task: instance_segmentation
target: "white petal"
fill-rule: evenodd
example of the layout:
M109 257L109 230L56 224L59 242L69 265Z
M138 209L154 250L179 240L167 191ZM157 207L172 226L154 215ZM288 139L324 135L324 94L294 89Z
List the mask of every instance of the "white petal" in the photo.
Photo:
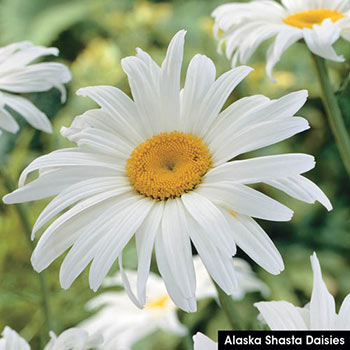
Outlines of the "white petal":
M50 133L52 132L51 124L47 116L42 112L32 103L27 99L20 96L3 93L6 104L18 113L32 126L37 129Z
M277 201L265 195L260 192L242 184L223 182L225 183L209 184L204 184L197 190L201 195L208 198L216 204L224 206L227 210L231 210L235 212L261 219L275 221L288 221L293 217L293 212L288 208Z
M29 41L23 41L21 42L13 43L6 46L0 48L0 64L1 64L7 60L16 50L21 50L32 47L34 45Z
M242 98L236 101L229 106L223 111L221 112L216 120L203 138L209 145L216 139L222 139L223 133L234 124L238 123L242 118L244 125L246 124L244 120L246 116L253 111L266 103L270 103L270 99L262 95L251 96Z
M233 139L240 139L241 135L245 135L246 132L253 133L252 129L263 127L265 122L276 122L281 121L286 118L290 119L305 103L307 98L308 93L305 89L284 96L277 100L272 100L259 96L253 96L248 99L243 99L242 102L238 101L229 107L221 114L225 119L219 119L213 128L205 138L209 145L209 148L217 154L217 165L230 159L231 153L234 153L237 146ZM283 125L279 124L281 128L280 132L282 133ZM272 123L267 125L275 126L276 124ZM289 123L296 123L292 119ZM262 138L259 134L256 138ZM220 150L223 150L222 155L220 154ZM239 108L234 108L236 104Z
M123 267L122 256L122 251L118 258L119 262L120 273L122 278L122 280L124 287L126 293L132 302L140 309L144 308L143 307L143 304L139 302L139 301L135 295L134 291L133 291L129 282L128 276Z
M39 170L57 167L72 167L83 166L100 167L125 172L125 170L123 166L115 162L113 157L90 151L88 149L70 148L62 149L40 157L36 159L24 169L19 178L19 187L23 186L26 180L28 174L36 170Z
M213 160L216 165L218 165L241 154L262 148L282 141L310 128L310 127L306 119L299 117L293 117L293 118L278 120L264 122L243 128L239 133L230 138L230 142L226 139L220 144L216 143L213 154Z
M162 64L161 68L160 89L160 101L156 102L162 104L162 112L165 118L165 127L164 131L172 131L179 125L180 119L180 87L181 69L183 57L184 39L186 32L185 30L181 30L173 37L169 45L165 59Z
M345 60L343 56L338 56L332 46L340 37L340 28L329 19L325 19L322 25L314 25L312 29L306 28L303 29L303 33L305 41L309 49L315 54L327 59L339 62L343 62Z
M74 241L74 245L66 256L61 266L60 273L60 281L62 288L66 289L70 287L73 282L96 255L102 244L103 245L109 229L115 224L115 213L120 211L124 207L129 205L133 200L131 195L125 195L115 199L107 204L103 203L96 208L92 213L88 218L79 231L79 237ZM67 230L60 234L63 235Z
M210 126L218 116L226 100L234 89L253 69L246 66L240 66L223 74L211 85L198 108L198 112L197 113L199 117L195 124L192 127L192 132L199 136L204 136Z
M19 129L19 126L15 119L14 119L8 111L6 111L4 107L0 107L0 128L12 133L16 133Z
M223 215L221 212L206 196L201 194L201 188L198 190L182 195L181 199L190 216L196 221L208 241L212 242L217 248L228 256L233 256L236 252L236 246L234 241L231 236L230 228Z
M295 306L288 302L282 301L272 301L270 302L263 302L255 303L254 306L257 307L261 314L271 330L307 330L307 327L303 319Z
M348 294L344 300L342 304L340 309L339 314L337 317L337 329L342 330L350 330L350 294Z
M3 338L5 341L5 347L1 350L30 350L30 346L29 345L25 340L25 339L21 337L18 333L11 329L10 327L6 326L3 331L2 334Z
M194 346L194 350L216 350L218 349L218 345L209 338L203 334L199 332L198 332L193 336Z
M120 90L111 86L94 86L90 87L82 88L77 91L77 95L82 96L86 96L92 99L101 106L103 110L107 112L110 120L114 125L116 131L122 136L129 140L129 141L134 148L140 143L144 141L144 135L139 125L138 120L137 113L134 102L124 93Z
M238 285L232 257L231 255L218 249L212 244L211 240L202 233L202 228L193 219L189 218L189 225L191 238L204 265L211 276L224 292L230 295L236 292ZM200 277L196 268L197 281L201 284ZM199 291L202 296L204 291ZM211 285L213 284L207 276ZM207 296L206 292L204 296Z
M341 35L345 40L350 41L350 18L348 17L346 17L346 18L339 21L339 22L341 21L342 22L338 24L341 26Z
M322 275L320 265L316 255L316 252L311 257L311 261L313 272L314 277L313 288L310 305L310 310L311 326L313 330L330 330L335 329L336 315L334 298L329 292L322 278Z
M103 340L102 336L100 335L89 337L88 333L85 330L77 328L71 328L61 333L58 337L51 333L51 339L50 343L46 346L44 350L58 350L73 349L86 350L97 347L97 346L102 344Z
M225 163L209 171L205 176L205 184L213 184L224 181L231 182L238 182L244 184L251 184L276 179L282 179L306 172L314 168L315 164L314 157L304 154L285 154L281 155L277 155L254 158L246 160L241 160Z
M46 91L52 88L57 84L70 82L71 78L70 72L67 67L62 64L53 62L41 63L28 66L7 72L6 74L2 74L0 78L0 88L6 90L18 93L25 93Z
M315 201L319 201L328 211L332 210L332 205L327 197L318 186L311 181L304 177L300 175L297 176L289 177L288 178L265 181L264 182L270 185L283 191L289 195L295 198L303 201L309 203L315 203Z
M160 133L164 128L164 118L167 118L163 115L160 101L160 97L159 76L155 77L153 73L154 73L144 61L138 57L128 57L122 59L121 64L124 71L128 76L129 83L132 93L133 98L138 115L138 119L143 128L143 134L147 138L149 138L156 134Z
M112 204L116 201L115 196L119 195L119 190L111 190L91 197L79 203L56 219L46 230L41 237L33 253L31 260L34 269L39 272L46 268L47 266L67 249L79 238L80 234Z
M75 183L94 177L119 175L115 171L106 169L101 173L101 169L97 167L81 167L67 168L58 168L40 176L40 177L26 185L17 189L13 192L3 197L4 203L9 204L37 200L49 197L57 194Z
M136 242L136 246L138 254L138 266L137 291L139 300L141 304L144 304L146 300L146 285L149 273L152 254L155 238L158 231L159 227L161 221L164 208L164 204L163 201L159 203L156 203L145 220L136 232L135 234Z
M117 212L114 218L114 225L105 228L107 231L103 240L103 242L100 246L91 265L89 279L90 287L95 291L97 290L114 262L120 254L122 250L129 241L134 233L142 223L153 205L153 202L148 199L133 195L134 199L132 203Z
M34 226L32 234L34 234L46 223L55 216L73 204L85 198L90 197L99 193L119 188L120 194L129 191L133 191L125 177L100 177L79 182L67 188L61 192L51 201L41 213Z
M272 71L277 62L280 60L282 54L292 45L299 40L303 38L303 33L300 29L294 28L289 28L279 32L274 42L272 43L267 52L267 56L266 71L269 78L273 81L275 81L272 74Z
M20 66L24 66L30 63L36 59L42 56L53 55L58 57L59 51L57 48L52 47L48 48L49 47L35 46L24 48L12 54L9 60L7 60L6 65L9 69L15 69Z
M124 137L117 133L112 130L107 131L88 127L86 127L79 130L74 130L71 128L67 129L62 127L61 131L62 135L66 137L71 141L75 142L78 146L84 148L88 148L98 153L103 153L110 156L115 158L119 158L122 162L126 162L127 158L129 157L136 145L132 143Z
M196 54L192 59L188 67L185 84L182 95L181 104L181 121L184 126L182 130L189 132L193 123L195 123L201 117L198 110L208 90L215 80L216 72L215 66L211 59L203 55Z
M227 212L223 211L227 219L231 226L233 236L238 246L259 265L271 274L277 275L285 268L281 256L272 241L264 231L254 220L247 216L236 214L233 216Z
M187 222L185 214L185 210L180 199L173 200L169 200L166 202L161 223L161 234L156 237L156 242L158 241L162 242L163 248L169 262L170 268L185 298L193 298L195 294L196 283L195 282L195 276L192 258L192 254L190 240L188 233Z
M185 227L180 230L179 225L180 216L178 212L167 213L167 219L170 214L170 220L173 221L173 229L177 229L181 237L175 237L170 235L170 237L162 237L169 233L171 222L167 226L165 233L162 227L156 234L155 246L156 258L159 272L162 276L168 292L171 298L177 306L187 312L196 312L195 288L195 284L192 258L190 250L191 248L188 235L185 231L186 225L182 218L182 223ZM183 246L183 250L178 251L175 257L168 252L178 246ZM190 285L185 286L183 281L185 278ZM189 297L183 294L189 289ZM183 269L191 269L184 272ZM178 274L186 274L179 277ZM177 220L173 220L176 215ZM162 222L164 219L164 214L163 216ZM176 253L174 250L172 253ZM179 266L177 264L181 262Z

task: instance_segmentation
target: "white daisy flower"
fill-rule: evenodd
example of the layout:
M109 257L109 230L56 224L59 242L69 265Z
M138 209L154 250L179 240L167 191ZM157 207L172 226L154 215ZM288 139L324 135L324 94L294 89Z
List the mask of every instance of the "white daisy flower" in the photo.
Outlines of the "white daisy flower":
M45 231L37 245L31 260L36 271L41 271L65 251L72 247L61 265L60 278L62 287L67 289L91 261L89 280L91 288L96 291L118 256L121 265L122 250L135 234L138 257L138 300L131 294L132 299L140 306L145 304L146 285L154 245L159 271L174 302L185 311L196 311L196 283L191 247L192 241L211 276L227 294L233 294L237 287L237 280L232 258L236 253L236 243L261 266L272 274L278 274L285 268L280 254L268 236L251 217L275 221L289 221L293 214L292 210L247 185L264 182L308 203L319 201L330 211L331 204L321 190L313 183L301 175L314 167L314 157L304 154L284 154L227 162L241 154L279 142L309 128L308 122L304 118L292 116L306 103L307 91L295 92L274 101L260 95L243 98L222 111L223 105L232 91L252 69L244 66L233 69L215 79L215 66L207 56L196 55L189 65L184 89L180 91L180 79L185 31L179 31L171 41L164 61L160 68L145 51L138 49L136 56L123 59L122 66L128 76L134 101L118 89L110 86L87 87L79 90L77 94L93 98L101 107L77 117L70 128L63 128L62 134L76 143L77 147L59 150L34 160L22 173L19 180L19 189L3 198L6 204L37 200L52 196L56 196L40 215L33 229L33 235L51 219L61 214ZM25 185L27 175L39 169L39 178ZM125 290L130 291L126 277Z
M247 3L231 3L220 6L213 11L212 15L215 19L214 34L217 39L220 30L224 32L219 41L219 51L225 42L226 57L232 59L233 67L239 61L245 65L261 43L269 38L276 37L267 52L267 63L266 68L269 78L273 80L272 73L273 68L285 50L300 39L304 39L308 47L314 54L333 61L344 61L344 57L337 54L332 45L341 37L350 42L350 0L281 0L281 5L273 0L258 0Z
M31 64L30 63L42 56L53 55L57 56L59 52L57 48L48 48L40 46L35 46L29 42L19 42L0 48L0 128L12 133L16 133L19 128L18 124L5 107L9 107L24 117L28 123L35 128L47 132L52 132L51 124L46 115L35 106L31 101L17 94L47 91L54 87L60 90L61 94L61 102L63 103L66 98L66 92L63 84L71 81L71 76L67 67L59 63L50 62Z
M194 350L217 350L218 348L218 344L202 333L201 332L197 332L193 337L194 345Z
M44 349L45 350L85 350L94 349L101 344L102 344L103 340L101 335L89 336L87 332L84 330L76 328L71 328L61 333L58 337L52 332L50 332L51 339ZM30 350L30 345L16 332L9 327L6 326L2 334L2 338L0 340L0 350Z
M90 334L99 333L103 334L104 341L103 350L113 350L117 348L127 350L132 348L132 345L145 336L152 333L158 329L162 329L168 332L182 336L188 331L179 321L177 317L177 307L171 300L168 294L163 281L158 275L150 273L148 281L146 304L143 310L141 310L131 303L129 297L125 291L112 291L103 293L89 301L87 305L88 310L96 310L102 306L103 308L95 314L80 324L80 327L87 330ZM267 286L256 277L247 263L243 259L234 258L233 263L237 273L238 287L233 296L236 300L242 298L246 292L260 291L267 295L268 291ZM217 293L212 281L200 258L197 256L193 259L196 276L197 284L196 296L198 300L206 298L217 298ZM103 284L106 288L122 284L122 279L119 273L114 276L106 278ZM129 270L128 275L131 286L135 288L137 284L137 273Z
M88 332L85 330L77 328L70 328L63 332L57 337L54 332L50 332L50 336L51 338L49 342L45 347L44 350L80 350L97 349L103 342L103 338L101 333L95 333L95 335L89 336Z
M177 306L172 302L160 277L150 272L148 280L147 297L144 309L142 310L131 303L128 294L123 291L118 292L112 291L103 293L89 301L87 305L88 310L95 310L103 306L103 308L94 315L82 322L79 326L93 335L95 332L103 334L104 339L103 350L125 349L126 350L131 349L134 343L157 330L161 329L179 336L183 336L187 331L186 327L179 322L177 315ZM113 286L122 284L121 276L119 275L106 279L104 286ZM132 286L136 285L137 277L137 273L132 271L128 271L128 275Z
M290 303L285 301L281 301L261 302L254 304L259 310L264 321L267 323L271 330L350 330L350 294L345 298L340 309L339 314L336 313L335 306L335 302L333 297L329 292L323 280L319 262L315 253L311 257L311 261L314 277L312 294L310 303L303 308L297 307Z
M30 347L28 343L16 332L10 328L11 327L6 326L3 331L2 334L2 338L0 338L0 350L30 350Z

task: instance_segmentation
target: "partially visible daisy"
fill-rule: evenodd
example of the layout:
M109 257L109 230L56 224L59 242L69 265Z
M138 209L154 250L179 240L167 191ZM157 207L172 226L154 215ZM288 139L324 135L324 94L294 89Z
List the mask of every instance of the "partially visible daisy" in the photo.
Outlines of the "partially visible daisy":
M100 332L93 335L89 335L88 331L78 328L70 328L61 333L59 336L56 336L54 332L50 332L50 336L51 338L49 342L45 347L44 350L80 350L97 349L103 342L103 338Z
M234 89L251 71L250 67L242 66L226 72L217 79L214 63L204 55L196 55L190 62L184 87L180 90L180 81L185 31L180 31L173 38L160 68L147 53L138 48L136 56L122 59L122 67L128 76L134 101L118 89L110 86L87 87L78 91L79 95L88 96L96 101L102 108L88 111L74 120L71 127L62 129L63 136L76 143L76 147L56 151L35 160L21 173L18 190L2 198L6 204L37 200L52 196L56 196L40 215L33 229L33 235L47 223L58 215L41 237L33 253L31 261L36 271L41 271L60 255L70 248L61 266L60 281L63 288L67 288L91 262L89 277L90 287L96 291L118 257L122 272L122 252L127 243L135 235L138 260L137 297L132 294L125 274L125 287L133 301L142 308L146 301L146 286L154 246L159 271L164 280L169 294L175 304L186 311L196 311L196 278L193 264L191 240L206 268L221 289L230 295L237 289L237 277L232 258L236 253L236 243L261 266L272 274L279 274L284 268L283 260L270 238L252 217L274 221L290 221L294 211L247 185L263 182L277 188L298 199L309 203L320 202L329 210L333 207L322 191L312 182L301 175L315 167L314 157L304 154L284 154L228 162L240 155L284 140L309 128L307 120L293 115L305 104L307 91L294 92L274 101L260 95L240 99L222 111L225 101ZM25 185L28 174L39 170L39 177Z
M50 332L51 339L49 343L45 346L44 350L84 350L95 349L102 344L103 340L102 335L89 336L86 331L78 328L71 328L61 333L58 337L52 332ZM16 332L9 327L5 327L0 340L0 350L31 350L29 345L24 338L23 338Z
M99 333L103 334L104 339L103 350L109 350L120 349L127 350L131 349L133 344L147 335L159 329L181 336L185 335L188 329L179 322L177 315L177 307L171 300L167 292L162 279L157 275L150 273L148 281L147 296L145 307L142 311L132 303L127 293L124 291L114 292L116 291L105 292L90 300L87 305L87 309L91 311L102 307L98 312L89 318L82 322L79 326L83 329L87 330L90 334ZM106 280L104 285L109 286L122 285L122 280L119 274ZM132 287L136 286L137 277L137 273L132 271L128 271L128 276Z
M130 302L129 297L125 291L116 291L105 292L90 300L87 305L88 310L95 310L103 306L97 313L80 324L80 327L87 330L90 334L99 333L103 334L104 339L103 350L113 350L117 348L126 350L131 349L132 345L142 338L158 329L162 329L171 333L182 336L187 332L186 327L181 324L177 317L177 307L171 300L168 294L163 281L158 275L150 273L148 283L146 304L143 310L138 309L134 304ZM268 292L268 287L254 275L249 265L242 259L234 258L233 262L237 272L238 287L232 297L239 299L243 297L246 292L261 291L266 295ZM213 298L217 298L217 293L212 281L200 258L197 255L194 259L194 264L197 282L196 296L198 300L209 297ZM106 278L103 284L106 288L122 284L122 279L119 273L114 276ZM137 286L137 274L132 271L127 271L132 290Z
M3 331L2 334L2 338L0 338L0 350L30 350L30 347L28 343L16 332L10 328L11 327L6 326Z
M310 303L303 308L297 307L290 303L285 301L260 302L255 304L260 312L262 317L271 330L350 330L350 294L345 298L340 309L339 314L336 314L334 297L329 292L323 280L320 265L315 252L311 258L311 262L314 276L313 285L313 289Z
M202 333L200 331L193 336L194 346L194 350L217 350L218 348L218 344Z
M215 19L214 34L217 39L220 31L224 32L219 39L219 48L225 43L226 56L232 60L232 66L236 65L238 60L245 65L261 43L270 38L275 37L267 52L267 63L266 68L269 78L273 80L272 72L273 68L285 50L300 39L304 39L308 47L314 54L333 61L344 61L344 57L337 54L332 45L341 37L350 42L350 0L282 0L282 5L273 0L267 0L261 1L257 0L246 3L231 3L220 6L213 11L212 15Z
M35 46L31 43L26 41L13 44L0 48L0 128L12 133L16 133L19 128L18 124L7 109L9 107L21 115L32 126L37 129L47 132L51 132L52 130L50 122L46 115L41 111L31 102L20 94L27 93L47 91L54 87L60 90L61 94L61 102L63 103L66 98L66 91L63 84L69 82L71 78L70 72L66 66L60 63L50 62L31 64L31 62L43 56L52 55L58 56L58 49L39 46Z

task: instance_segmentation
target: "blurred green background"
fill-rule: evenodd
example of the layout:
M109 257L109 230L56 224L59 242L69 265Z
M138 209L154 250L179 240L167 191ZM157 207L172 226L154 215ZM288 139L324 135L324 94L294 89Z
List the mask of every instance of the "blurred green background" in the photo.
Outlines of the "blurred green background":
M52 135L33 130L20 117L21 131L16 135L4 133L0 140L0 166L15 183L21 171L36 157L71 144L59 134L60 126L69 126L75 116L93 107L94 102L75 95L77 89L84 86L104 84L116 86L130 94L126 76L121 69L120 58L135 54L135 48L140 47L151 54L159 64L162 60L170 39L181 28L187 29L185 48L184 72L191 58L197 53L205 54L214 60L219 75L230 68L230 62L216 53L216 44L211 33L213 24L210 14L215 7L226 2L215 0L178 0L174 1L116 0L93 1L87 0L0 0L0 46L16 41L30 40L39 45L59 47L60 53L59 60L71 69L73 79L68 88L68 99L65 105L59 104L59 94L56 90L27 96L51 118L54 131ZM308 88L310 96L307 105L298 113L311 123L310 130L277 145L246 155L251 156L293 152L309 153L316 157L317 167L306 175L321 187L332 201L335 210L329 213L319 204L311 205L302 203L266 186L261 189L295 210L294 219L288 223L260 222L275 242L285 261L286 269L280 276L271 276L255 265L239 250L238 256L248 259L259 277L271 287L270 300L287 300L300 306L309 301L312 288L312 276L309 257L315 250L318 254L326 283L336 299L338 307L350 288L349 254L350 250L350 184L332 137L320 99L316 76L308 52L302 43L295 44L282 58L275 71L278 84L270 83L265 74L264 59L268 42L263 44L250 62L256 70L234 91L229 103L245 95L263 94L271 98L277 98L291 91ZM7 207L0 201L0 331L6 324L17 331L31 343L33 349L39 349L40 337L47 336L41 311L38 279L30 264L31 251L23 233L24 228L13 205ZM59 332L77 324L89 315L83 306L95 294L88 288L88 271L84 272L67 292L59 286L58 274L61 257L46 270L55 330ZM190 335L200 330L215 340L217 330L230 328L223 314L212 299L199 302L199 311L194 314L179 313L179 317L189 328ZM350 55L349 43L339 40L336 48L347 57L347 63L330 63L331 74L348 126L350 125L350 87L348 83ZM189 341L160 331L135 345L135 349L187 349ZM261 329L253 303L263 298L258 294L250 294L236 305L241 316L240 323L245 329ZM25 205L31 225L48 202L44 200ZM132 241L125 256L125 264L131 268L136 268L135 249ZM4 178L0 175L0 197L7 193ZM156 271L154 261L151 268Z

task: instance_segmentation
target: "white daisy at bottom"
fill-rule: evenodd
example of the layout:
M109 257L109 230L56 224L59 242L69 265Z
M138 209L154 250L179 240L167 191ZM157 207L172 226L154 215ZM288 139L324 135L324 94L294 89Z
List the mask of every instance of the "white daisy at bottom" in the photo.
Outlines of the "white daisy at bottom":
M194 346L194 350L217 350L218 348L218 344L202 333L200 331L193 336Z
M145 304L147 282L152 254L154 248L158 268L171 298L182 310L196 312L196 278L192 258L192 242L209 273L223 291L230 295L237 289L237 278L232 258L236 253L238 246L257 263L271 274L279 274L284 268L282 257L267 234L253 218L274 221L290 221L294 211L250 186L254 184L265 183L307 203L321 202L328 210L332 209L331 203L315 184L302 175L316 166L314 157L306 154L286 154L236 160L242 154L280 142L308 129L309 125L306 119L294 115L304 104L307 98L307 91L298 91L274 100L261 95L242 98L223 110L225 102L233 90L253 69L245 66L234 68L217 78L214 63L204 55L195 55L189 65L183 90L180 83L185 31L178 32L170 42L165 59L160 67L147 53L138 48L136 56L123 58L122 66L129 79L133 100L120 90L110 86L98 86L79 89L78 94L92 98L102 108L90 110L75 118L71 126L62 130L63 136L76 143L76 147L59 150L35 159L21 174L18 189L2 198L7 204L31 201L56 196L41 213L33 228L33 235L55 218L42 235L31 258L34 269L39 272L46 268L69 248L60 269L60 281L63 288L68 288L86 267L90 265L89 282L92 289L96 292L117 258L122 269L122 255L125 247L135 235L138 264L137 297L130 296L140 308ZM39 176L26 184L27 176L38 171ZM128 281L124 278L127 292Z
M51 338L49 342L45 347L44 350L91 350L96 348L103 343L103 339L101 335L90 336L85 330L77 328L70 328L61 333L58 337L52 332L49 333ZM25 339L20 336L17 332L6 326L2 334L2 338L0 338L0 350L30 350L30 346Z
M272 330L350 330L350 293L344 300L340 309L339 314L336 314L334 297L329 292L323 280L320 265L315 252L311 257L311 261L314 277L312 294L310 303L303 308L297 307L290 303L285 301L281 301L261 302L254 304L260 312L263 319Z
M8 107L18 113L32 126L37 129L47 132L51 132L52 128L48 117L31 102L27 99L19 94L46 91L56 87L61 93L61 102L63 103L66 98L66 92L64 84L71 80L71 75L67 67L61 63L51 62L47 62L30 64L35 60L43 56L52 55L58 56L58 48L50 48L39 46L34 46L31 42L25 41L8 45L4 47L0 48L0 134L2 129L15 134L19 130L19 125L8 110Z
M147 299L145 307L142 311L129 301L129 297L125 291L116 292L114 291L105 292L90 300L87 305L88 310L95 310L101 308L98 312L89 318L82 322L79 326L83 329L87 330L90 334L99 333L103 334L104 341L103 346L103 350L113 350L117 349L130 350L137 341L159 329L181 336L187 333L187 328L178 321L177 314L178 308L171 300L167 292L163 281L158 275L150 273L148 282ZM248 292L259 291L266 295L269 292L267 286L255 276L249 265L243 259L233 258L234 265L237 270L238 287L233 296L236 299L240 299ZM206 298L217 298L217 293L212 281L200 258L197 256L193 259L197 278L197 287L196 296L198 300ZM122 279L119 273L113 277L107 277L103 284L106 288L122 284ZM127 271L132 289L137 285L137 274L132 271Z

